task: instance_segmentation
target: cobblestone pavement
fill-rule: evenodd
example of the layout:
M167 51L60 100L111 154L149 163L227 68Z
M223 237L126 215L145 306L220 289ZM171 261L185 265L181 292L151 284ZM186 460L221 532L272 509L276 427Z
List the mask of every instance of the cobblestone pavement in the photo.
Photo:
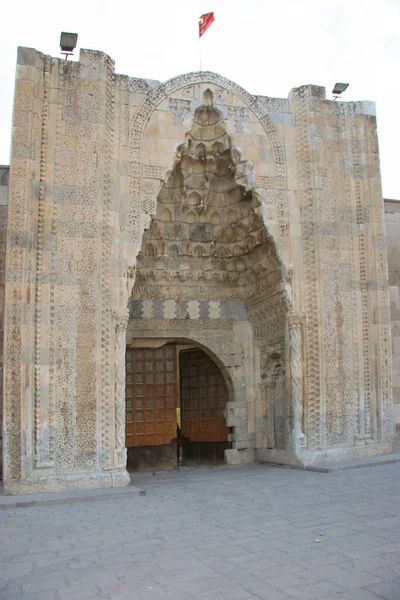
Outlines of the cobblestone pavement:
M73 600L100 598L115 600L244 600L254 598L265 600L370 600L378 598L400 600L400 463L326 474L259 465L206 469L135 477L135 483L147 490L147 496L127 496L102 501L0 510L0 599Z

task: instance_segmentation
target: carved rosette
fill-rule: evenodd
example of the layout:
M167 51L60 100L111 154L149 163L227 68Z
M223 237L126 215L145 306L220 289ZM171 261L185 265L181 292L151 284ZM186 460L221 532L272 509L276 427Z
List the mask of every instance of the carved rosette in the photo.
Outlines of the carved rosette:
M288 315L289 342L290 358L291 378L293 423L292 432L292 441L293 449L295 450L305 445L305 437L303 431L303 406L304 402L303 383L303 315L296 313L292 313Z
M115 439L114 462L114 468L126 468L127 453L125 445L125 364L126 342L126 332L129 318L129 314L128 310L113 311L113 319L115 330L115 343L116 347L115 360Z

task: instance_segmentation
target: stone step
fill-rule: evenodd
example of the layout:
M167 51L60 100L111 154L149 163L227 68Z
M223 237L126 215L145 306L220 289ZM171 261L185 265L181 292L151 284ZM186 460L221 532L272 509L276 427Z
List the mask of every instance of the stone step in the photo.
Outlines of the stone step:
M398 462L400 461L400 452L395 454L392 454L362 459L344 461L333 463L320 463L306 467L306 470L317 472L329 473L338 471L369 467Z
M89 490L84 490L60 492L52 492L26 495L4 496L0 495L0 510L21 507L28 507L69 503L78 502L89 502L101 500L112 499L124 496L142 496L147 495L145 491L138 487L131 485L127 487L113 488L104 488Z

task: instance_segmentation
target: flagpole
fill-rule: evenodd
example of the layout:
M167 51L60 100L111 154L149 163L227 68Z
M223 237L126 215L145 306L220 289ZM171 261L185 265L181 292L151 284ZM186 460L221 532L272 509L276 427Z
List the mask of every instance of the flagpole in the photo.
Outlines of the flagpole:
M202 69L201 52L201 39L200 28L201 16L198 21L199 37L199 54L200 72Z
M199 59L200 67L200 71L202 71L202 67L201 50L201 38L199 35Z
M202 36L209 27L215 20L213 11L209 13L205 14L203 14L199 19L199 51L200 67L200 71L202 71L201 48L201 38Z

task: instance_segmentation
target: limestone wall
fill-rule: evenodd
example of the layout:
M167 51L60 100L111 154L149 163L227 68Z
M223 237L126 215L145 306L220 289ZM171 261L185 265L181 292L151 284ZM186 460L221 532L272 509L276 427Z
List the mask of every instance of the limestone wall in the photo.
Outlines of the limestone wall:
M2 473L2 447L3 429L2 425L3 419L3 346L4 324L4 299L5 277L5 264L6 242L7 221L8 199L9 171L9 166L0 166L0 478Z
M134 310L149 311L153 319L162 315L168 337L175 338L174 326L201 331L209 314L227 310L231 301L244 300L248 321L233 321L233 333L202 332L202 345L213 344L212 352L236 372L238 385L232 403L232 454L236 461L257 459L300 464L390 452L393 432L387 270L376 126L373 104L326 101L324 88L308 85L293 89L286 100L254 96L218 74L205 72L187 74L162 83L115 74L113 61L101 52L82 50L79 62L62 61L22 47L18 53L12 150L6 279L5 371L6 487L11 492L126 484L124 434L125 342L129 317L128 304L138 275ZM163 269L149 265L154 259L167 262L170 281L151 281L164 275ZM184 320L175 317L179 300L192 302ZM199 280L183 288L184 272L197 272ZM146 269L149 280L144 285L138 274ZM141 247L148 263L136 260ZM132 318L128 330L134 338ZM168 213L159 208L166 201Z
M386 427L386 435L390 436L391 425L389 421L380 423L375 418L381 402L386 403L389 411L390 397L382 397L379 389L380 383L373 375L374 365L379 363L380 345L385 346L390 335L387 308L378 321L375 307L385 305L387 291L380 285L386 280L385 247L376 122L372 103L330 103L317 97L311 107L311 127L306 145L314 155L312 173L304 165L300 165L301 175L306 185L313 185L314 207L305 193L303 215L311 219L308 225L313 231L311 245L318 254L318 289L315 300L319 306L318 326L323 341L320 355L315 361L321 374L320 389L322 401L314 416L325 424L321 434L327 447L339 447L351 444L369 444L378 434L379 427ZM314 285L311 277L308 290L304 290L305 298L309 296ZM296 123L302 128L304 116L300 113ZM371 281L379 281L378 289L372 289ZM310 251L304 247L304 256ZM310 368L314 360L312 356L309 364ZM305 132L309 125L307 116ZM370 259L376 256L376 263Z
M391 314L392 342L393 378L393 404L394 420L397 427L398 435L400 432L400 201L391 200L385 199L384 203L385 209L385 218L387 242L389 277L390 308Z

